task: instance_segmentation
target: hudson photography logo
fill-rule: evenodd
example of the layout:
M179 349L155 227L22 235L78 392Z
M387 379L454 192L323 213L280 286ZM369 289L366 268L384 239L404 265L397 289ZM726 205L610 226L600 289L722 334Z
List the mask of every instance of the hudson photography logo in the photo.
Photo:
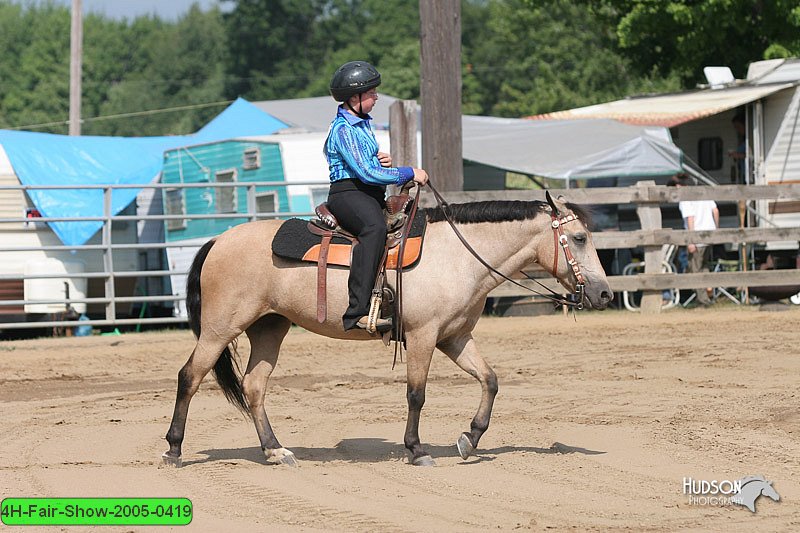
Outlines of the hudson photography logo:
M689 477L683 477L683 494L688 495L689 505L704 505L718 506L735 505L744 506L755 514L756 508L756 501L761 495L766 496L775 501L779 501L780 497L770 481L766 480L764 476L749 476L736 480L700 480Z

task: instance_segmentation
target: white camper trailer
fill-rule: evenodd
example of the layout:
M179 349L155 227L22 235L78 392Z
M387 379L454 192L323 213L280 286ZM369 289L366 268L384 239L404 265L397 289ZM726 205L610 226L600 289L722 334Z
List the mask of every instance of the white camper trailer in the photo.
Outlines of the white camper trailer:
M46 250L41 248L63 245L46 223L37 222L38 212L28 196L21 188L2 188L0 192L0 218L7 219L18 218L16 222L0 222L0 239L3 244L0 255L0 301L79 299L103 296L103 280L70 276L87 272L102 272L104 268L102 254L99 250L72 251L68 250ZM36 315L58 314L66 310L66 303L29 303L25 305L0 305L0 322L27 320ZM0 145L0 186L20 186L20 182L4 150ZM114 224L113 243L135 243L137 238L136 225L131 223ZM138 263L136 250L121 250L114 253L114 262L116 270L136 270ZM133 294L132 280L121 280L118 291L124 294ZM76 303L71 306L78 313L87 313L87 303ZM30 276L59 274L63 272L64 278L30 278ZM100 236L98 232L85 244L100 244ZM102 314L102 307L98 306L97 312ZM27 249L23 251L9 250L20 248Z
M709 85L695 90L678 93L636 97L532 117L541 120L557 119L610 118L632 124L669 126L675 144L703 170L721 184L738 183L742 184L767 185L800 183L800 58L753 62L750 66L745 80L711 81ZM756 201L755 212L751 214L751 225L800 226L800 202L781 200ZM790 260L797 256L798 241L767 243L766 249L781 254ZM743 146L732 121L738 115L744 119L746 135ZM741 169L733 154L740 150L745 155Z

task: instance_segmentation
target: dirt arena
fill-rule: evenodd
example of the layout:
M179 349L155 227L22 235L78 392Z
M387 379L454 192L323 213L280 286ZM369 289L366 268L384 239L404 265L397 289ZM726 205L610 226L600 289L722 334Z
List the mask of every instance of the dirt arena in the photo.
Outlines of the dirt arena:
M391 371L392 351L381 344L332 341L295 329L288 336L269 390L268 411L277 436L300 460L299 468L265 465L252 424L227 403L209 375L190 407L182 470L159 467L176 390L176 376L194 344L189 331L0 342L0 473L2 496L76 497L87 496L190 497L195 509L190 531L481 531L485 530L800 531L800 356L800 307L766 313L755 308L673 311L654 318L619 311L533 318L482 318L475 333L483 354L498 373L500 388L491 425L476 457L462 462L453 443L467 429L479 401L480 387L439 352L434 357L420 432L438 467L410 467L402 443L406 413L404 364ZM772 481L782 501L760 497L755 514L743 507L689 504L682 478L732 480L759 473ZM102 531L130 531L138 528L104 527Z

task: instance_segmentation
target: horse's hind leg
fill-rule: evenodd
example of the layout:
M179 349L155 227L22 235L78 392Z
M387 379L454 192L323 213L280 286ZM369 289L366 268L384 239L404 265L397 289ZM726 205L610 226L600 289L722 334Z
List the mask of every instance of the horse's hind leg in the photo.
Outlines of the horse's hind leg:
M220 355L229 342L216 336L212 337L201 335L189 359L179 372L177 394L172 421L166 436L170 449L161 456L165 465L182 467L181 448L184 437L189 405L193 396L197 391L202 380L214 366Z
M497 378L495 374L478 352L471 334L465 336L449 339L438 344L437 347L442 351L461 368L479 381L482 389L481 401L477 412L471 423L471 431L462 433L457 442L457 446L460 456L466 460L475 450L481 437L488 428L494 400L498 390Z
M264 406L265 392L269 378L276 365L281 344L291 325L289 320L279 315L270 314L261 318L248 328L246 332L251 344L251 353L247 369L243 381L243 388L263 451L269 463L279 463L296 466L297 462L292 452L282 447L277 439L269 422Z

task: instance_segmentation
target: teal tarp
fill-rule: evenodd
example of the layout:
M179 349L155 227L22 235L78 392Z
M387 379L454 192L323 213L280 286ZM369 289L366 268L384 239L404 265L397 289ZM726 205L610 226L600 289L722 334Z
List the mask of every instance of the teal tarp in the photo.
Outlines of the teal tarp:
M239 98L194 135L128 138L124 137L71 136L20 131L0 130L0 143L5 151L18 178L23 185L72 185L147 184L153 181L161 171L164 150L239 137L271 134L288 125ZM103 194L101 189L60 189L56 190L28 190L27 193L43 217L103 217ZM50 222L50 226L65 245L82 245L103 225L101 221L80 222ZM115 189L112 198L112 214L117 215L137 196L139 189Z

